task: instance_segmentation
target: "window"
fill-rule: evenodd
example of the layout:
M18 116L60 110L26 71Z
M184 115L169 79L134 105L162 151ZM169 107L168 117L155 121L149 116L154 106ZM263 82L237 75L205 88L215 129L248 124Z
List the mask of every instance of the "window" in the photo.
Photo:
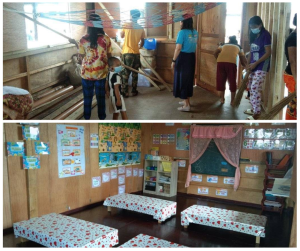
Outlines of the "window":
M56 21L55 20L38 17L36 14L44 12L66 12L60 15L58 14L53 17L63 19L70 19L68 14L69 10L69 3L61 3L24 3L24 10L26 15L55 30L66 35L67 36L71 37L71 33L70 24L68 23ZM50 45L54 45L68 43L68 40L61 36L31 21L32 20L25 19L27 39L27 48L35 48Z

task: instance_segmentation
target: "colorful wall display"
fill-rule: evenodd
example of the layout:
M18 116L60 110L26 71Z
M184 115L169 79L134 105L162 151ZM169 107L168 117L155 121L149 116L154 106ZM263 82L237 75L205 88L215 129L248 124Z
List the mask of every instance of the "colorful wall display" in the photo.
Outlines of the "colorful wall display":
M207 182L210 183L218 183L218 176L214 176L208 175L207 178Z
M26 125L24 126L22 126L22 134L23 140L40 140L39 131L39 127L32 126Z
M167 144L165 145L175 144L175 134L153 134L153 144Z
M141 124L137 123L100 123L99 126L99 168L116 167L120 165L125 166L135 164L140 164L141 138Z
M259 167L256 165L252 165L254 166L246 166L245 168L245 172L248 173L258 173L258 171Z
M39 155L49 155L50 153L50 151L49 142L39 142L35 141L34 143L35 147L35 153Z
M224 184L227 184L234 185L234 183L235 179L232 177L224 177L224 181L223 179Z
M192 179L190 180L198 182L202 182L202 175L198 174L192 174Z
M59 178L64 178L81 175L85 175L85 162L84 139L84 126L61 125L57 125L57 140L58 162L58 170Z
M100 187L101 185L101 177L99 176L97 177L92 177L92 188Z
M111 181L113 179L117 179L118 174L118 170L117 169L114 169L110 170Z
M121 194L125 193L125 185L120 185L122 186L118 186L118 194Z
M189 146L190 130L189 128L179 128L177 129L176 138L176 150L189 150Z
M228 190L226 189L216 188L216 195L221 196L227 196L228 194Z
M106 172L102 173L102 183L106 183L110 181L110 172Z
M39 155L37 156L23 156L23 169L40 169L40 157Z
M25 155L25 151L24 142L7 142L7 152L8 156L23 156Z

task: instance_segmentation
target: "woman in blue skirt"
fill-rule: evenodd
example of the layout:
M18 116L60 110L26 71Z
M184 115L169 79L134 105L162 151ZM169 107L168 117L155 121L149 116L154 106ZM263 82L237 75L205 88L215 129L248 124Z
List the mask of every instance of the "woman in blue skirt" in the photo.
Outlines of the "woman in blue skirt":
M176 99L178 97L182 99L179 103L182 106L177 109L180 111L190 111L190 103L189 99L193 96L193 87L195 71L195 64L196 60L195 55L198 37L198 33L193 27L193 18L188 18L180 22L181 27L181 31L179 31L176 42L176 46L171 66L172 69L174 69L174 82L173 93Z

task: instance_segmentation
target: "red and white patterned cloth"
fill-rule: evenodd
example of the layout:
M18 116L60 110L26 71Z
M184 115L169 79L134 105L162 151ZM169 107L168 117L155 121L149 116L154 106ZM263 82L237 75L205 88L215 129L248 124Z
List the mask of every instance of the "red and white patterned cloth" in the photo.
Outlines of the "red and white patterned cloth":
M153 218L159 221L164 221L174 215L176 215L176 211L177 203L172 201L168 201L160 199L130 194L122 194L109 197L104 201L104 205L107 206L120 208L138 212L150 215L153 215Z
M171 242L154 237L143 234L139 234L139 235L133 238L119 247L120 248L136 247L145 248L187 248L187 247L182 245Z
M226 229L260 237L265 237L265 228L267 217L265 216L251 214L245 213L229 210L217 208L202 206L198 205L194 205L181 212L181 225L186 227L189 223L193 223L197 224L204 225Z
M89 222L71 217L62 215L60 214L52 213L50 214L13 224L14 234L16 237L22 237L40 244L47 247L83 247L92 248L90 247L106 248L111 247L119 243L118 236L118 230L113 228L94 223Z

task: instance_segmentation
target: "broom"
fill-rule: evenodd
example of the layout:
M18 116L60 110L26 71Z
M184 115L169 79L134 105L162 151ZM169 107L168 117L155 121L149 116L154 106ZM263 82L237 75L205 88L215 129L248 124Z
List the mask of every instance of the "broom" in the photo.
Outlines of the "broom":
M296 92L292 92L294 93L290 93L287 97L284 98L273 107L272 108L269 112L264 114L265 115L260 116L259 119L264 120L269 120L273 118L275 116L287 105L296 97Z
M245 90L246 90L247 86L247 85L249 74L252 72L248 71L247 72L243 80L242 79L242 83L237 93L233 102L233 106L236 107L238 107L239 106Z

